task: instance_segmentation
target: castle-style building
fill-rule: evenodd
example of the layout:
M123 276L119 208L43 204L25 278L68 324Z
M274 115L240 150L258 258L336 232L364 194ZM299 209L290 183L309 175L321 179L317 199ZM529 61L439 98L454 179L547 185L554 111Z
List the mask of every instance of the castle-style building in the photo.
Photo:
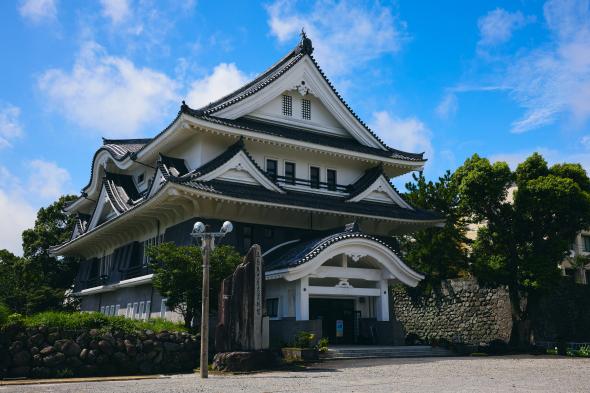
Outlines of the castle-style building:
M67 207L67 213L78 217L70 241L52 248L53 255L70 255L82 258L73 293L81 299L81 309L141 319L160 317L172 319L178 316L166 309L165 300L153 287L146 247L163 242L187 245L193 242L190 233L194 222L202 221L217 229L225 219L233 222L235 230L222 240L244 253L254 242L262 246L266 283L266 311L272 323L319 321L323 335L345 342L355 342L366 323L380 324L390 320L389 285L397 282L414 287L424 277L403 262L393 237L443 223L439 215L413 207L403 199L389 180L412 171L422 170L426 161L422 154L404 152L386 145L349 107L327 78L312 55L312 41L302 33L302 39L294 49L254 80L228 95L197 110L183 103L178 114L168 127L150 139L106 139L93 157L89 182L83 189L80 197Z

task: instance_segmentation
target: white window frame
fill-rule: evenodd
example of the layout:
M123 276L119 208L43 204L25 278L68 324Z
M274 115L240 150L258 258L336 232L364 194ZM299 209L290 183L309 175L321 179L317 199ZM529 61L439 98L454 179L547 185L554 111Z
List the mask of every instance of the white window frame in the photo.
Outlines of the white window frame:
M130 318L132 317L132 313L133 309L132 303L127 303L127 305L125 315L126 318Z
M283 162L283 178L282 182L290 186L297 186L297 164L295 161L284 159ZM293 164L294 166L294 171L293 184L287 182L286 171L287 164Z
M271 156L265 156L264 159L264 166L265 174L268 170L267 163L268 160L271 160L276 161L276 173L277 177L280 176L281 172L281 168L280 167L281 161L279 158Z
M276 299L277 301L277 311L276 316L272 316L268 315L269 317L269 319L274 320L280 319L280 315L281 315L280 311L281 301L280 297L272 297L274 298L270 298L266 299L266 301ZM268 314L268 309L267 312Z
M136 315L138 315L139 309L139 303L134 301L133 306L131 319L136 319Z
M143 319L143 315L145 311L145 303L144 301L140 301L139 303L139 307L136 319Z
M311 120L312 108L312 101L309 99L303 98L302 97L300 106L301 112L301 119L306 120ZM309 105L309 112L308 110L309 117L306 118L304 115L304 104L306 101Z
M334 192L338 192L338 170L335 168L329 168L327 167L325 171L325 175L326 189L328 191ZM330 171L330 170L334 171L336 176L335 189L333 190L329 190L328 177L328 171Z
M293 118L293 111L294 107L293 103L294 101L293 96L292 96L288 94L282 94L281 97L281 115L287 118ZM285 109L287 105L286 106L286 101L288 101L290 105L290 111L289 109L290 114L285 113L286 111ZM289 99L286 98L289 97Z
M105 314L105 306L101 306L100 309L100 313Z
M120 304L116 304L115 309L114 315L117 316L119 316L120 308Z
M322 168L320 165L310 164L308 166L308 178L310 183L309 187L315 190L320 190L322 187L321 182L322 184ZM312 182L311 175L311 171L312 167L318 169L318 181L319 183L318 188L313 188L311 185L311 180Z

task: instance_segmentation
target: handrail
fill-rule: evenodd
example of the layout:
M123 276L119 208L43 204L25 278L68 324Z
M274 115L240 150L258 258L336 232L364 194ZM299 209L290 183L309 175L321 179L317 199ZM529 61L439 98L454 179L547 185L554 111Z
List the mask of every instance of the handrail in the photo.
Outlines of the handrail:
M312 179L305 179L287 176L277 175L267 171L268 176L272 179L281 183L291 185L301 185L309 187L315 189L324 189L332 191L349 192L349 186L340 184L331 184L327 182L315 181L310 180Z

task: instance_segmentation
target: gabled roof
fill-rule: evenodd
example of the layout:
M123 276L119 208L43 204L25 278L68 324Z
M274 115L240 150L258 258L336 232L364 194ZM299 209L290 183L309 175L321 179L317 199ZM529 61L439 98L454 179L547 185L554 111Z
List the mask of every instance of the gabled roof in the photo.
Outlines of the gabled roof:
M252 81L231 93L205 106L198 109L189 108L184 102L181 111L192 115L196 117L216 119L222 117L215 114L259 92L270 85L277 80L299 62L307 56L310 58L313 65L329 88L333 94L371 138L378 143L374 150L384 150L390 157L394 154L400 154L402 159L409 157L414 160L423 160L423 153L409 153L396 150L391 148L372 131L360 118L345 101L337 91L321 69L317 62L312 56L313 48L311 40L303 32L301 39L295 48L279 61ZM255 131L261 127L254 127Z
M333 244L347 239L358 238L366 239L374 241L383 245L389 249L401 259L401 255L393 244L391 238L385 239L385 238L368 235L359 231L357 226L344 229L344 231L340 228L336 230L326 231L323 236L315 237L310 236L295 242L291 242L281 247L277 248L264 256L264 263L266 272L271 271L295 267L305 263L312 259L324 249Z

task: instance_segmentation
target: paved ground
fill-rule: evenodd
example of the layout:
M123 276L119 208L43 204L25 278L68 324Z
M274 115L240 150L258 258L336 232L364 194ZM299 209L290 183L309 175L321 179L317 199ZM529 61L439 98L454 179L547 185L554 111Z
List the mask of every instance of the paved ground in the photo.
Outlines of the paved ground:
M139 392L291 392L402 392L590 392L590 359L516 356L508 357L382 359L348 360L321 363L304 371L282 371L245 375L211 375L208 380L200 380L197 375L176 375L169 378L145 380L15 386L0 386L0 393L9 392L116 392L132 393Z

